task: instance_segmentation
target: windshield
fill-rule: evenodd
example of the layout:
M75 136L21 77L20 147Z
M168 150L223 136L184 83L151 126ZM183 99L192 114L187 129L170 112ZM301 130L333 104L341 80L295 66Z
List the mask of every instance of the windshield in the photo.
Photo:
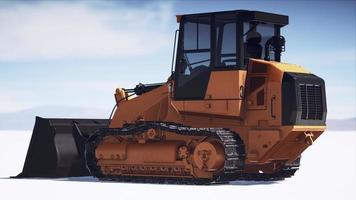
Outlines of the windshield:
M265 24L253 22L245 22L244 25L244 37L245 59L245 65L248 61L248 58L250 58L265 59L265 55L266 45L267 41L271 39L272 37L276 35L276 29L274 25L272 24ZM274 51L269 51L268 49L270 48L267 48L267 54L270 60L276 60L276 57Z

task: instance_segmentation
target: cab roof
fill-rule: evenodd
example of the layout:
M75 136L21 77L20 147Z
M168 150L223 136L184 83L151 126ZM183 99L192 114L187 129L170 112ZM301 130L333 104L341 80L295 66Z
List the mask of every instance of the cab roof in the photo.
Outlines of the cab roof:
M190 17L199 17L216 15L225 14L236 14L238 19L240 19L247 22L252 21L268 23L277 24L275 25L283 26L287 25L289 22L289 17L285 15L276 14L272 13L258 11L240 10L232 10L230 11L210 12L204 13L186 14L180 15L176 15L177 19L177 22L180 23L183 18Z

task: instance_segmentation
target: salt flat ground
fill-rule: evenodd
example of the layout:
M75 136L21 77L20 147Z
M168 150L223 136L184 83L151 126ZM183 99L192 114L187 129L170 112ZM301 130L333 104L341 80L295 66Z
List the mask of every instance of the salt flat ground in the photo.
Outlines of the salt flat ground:
M202 200L219 199L223 200L230 199L286 199L290 200L294 199L298 200L307 199L331 199L346 200L351 199L356 200L356 132L326 132L308 149L303 153L301 168L293 178L278 182L266 182L236 181L226 185L200 186L121 183L105 182L100 182L96 179L91 177L64 179L10 179L9 176L17 175L22 169L28 146L31 135L31 131L0 131L0 191L1 199L57 199L61 200L78 199L100 199L104 200L111 199L170 199L191 199L196 198Z

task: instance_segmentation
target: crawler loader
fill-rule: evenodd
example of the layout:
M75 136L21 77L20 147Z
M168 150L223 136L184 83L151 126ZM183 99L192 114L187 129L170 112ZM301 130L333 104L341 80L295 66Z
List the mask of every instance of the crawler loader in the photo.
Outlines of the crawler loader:
M104 180L156 182L193 183L202 183L206 184L242 180L270 181L283 179L292 176L298 169L302 152L311 145L325 130L326 110L325 85L322 79L300 66L281 62L281 54L285 49L285 39L281 34L281 29L288 24L288 16L257 11L236 10L232 11L181 15L176 16L180 27L175 33L171 75L165 83L149 84L139 84L133 89L117 88L115 94L116 106L109 119L48 119L37 117L23 170L17 177L51 177L94 176Z

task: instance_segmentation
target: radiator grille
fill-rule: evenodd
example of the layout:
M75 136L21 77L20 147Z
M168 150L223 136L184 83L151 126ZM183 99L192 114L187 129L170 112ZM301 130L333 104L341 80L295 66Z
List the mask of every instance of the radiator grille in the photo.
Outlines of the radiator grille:
M320 85L304 84L300 84L299 86L300 90L301 106L302 111L301 115L301 119L306 120L322 120L323 118L323 112L322 93L322 89Z

